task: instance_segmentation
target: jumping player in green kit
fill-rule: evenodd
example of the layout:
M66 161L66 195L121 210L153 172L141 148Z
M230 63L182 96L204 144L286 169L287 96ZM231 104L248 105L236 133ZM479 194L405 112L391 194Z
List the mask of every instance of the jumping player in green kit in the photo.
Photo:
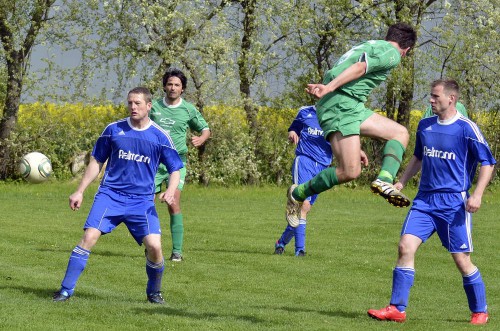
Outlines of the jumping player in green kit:
M175 193L175 202L168 206L170 217L170 227L172 238L172 253L170 257L170 261L179 262L183 260L182 251L184 229L183 222L183 217L180 206L180 198L186 175L186 169L187 153L188 149L186 141L188 128L201 134L199 136L195 135L191 138L191 143L196 147L201 147L211 135L208 125L204 118L194 105L184 100L181 96L185 89L187 84L187 79L182 71L174 68L166 71L162 80L165 97L154 100L150 114L150 118L168 132L172 139L184 166L180 171L181 175L180 183ZM166 168L161 164L155 178L156 193L160 193L162 182L168 182L169 176Z
M371 185L371 191L385 198L390 204L399 207L408 207L410 200L392 185L402 160L409 138L409 133L405 127L365 107L364 103L372 90L386 80L391 70L397 66L401 60L416 43L416 32L409 24L398 23L389 27L385 40L370 40L356 46L343 55L325 75L322 84L308 84L306 92L320 99L316 105L318 118L325 137L330 143L338 165L322 171L312 179L300 185L292 185L287 192L288 198L286 212L287 220L291 226L297 226L301 203L309 196L320 193L334 186L356 179L361 173L360 154L362 160L366 162L366 156L361 150L360 135L386 140L383 152L382 170Z

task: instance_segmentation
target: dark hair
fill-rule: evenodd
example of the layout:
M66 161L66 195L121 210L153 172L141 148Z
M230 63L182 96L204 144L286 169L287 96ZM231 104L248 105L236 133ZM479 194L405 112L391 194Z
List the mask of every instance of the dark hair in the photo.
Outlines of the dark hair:
M443 90L445 91L447 95L454 94L455 94L458 99L460 91L459 85L455 80L451 79L439 79L434 81L431 84L431 88L441 85L443 86Z
M403 49L414 46L416 42L417 38L417 34L413 27L408 24L399 22L401 23L392 24L389 28L387 34L385 38L386 41L392 41L397 43Z
M164 88L167 83L167 82L170 77L175 77L179 78L182 84L182 88L185 89L187 85L187 79L183 72L180 70L176 68L171 68L167 70L163 76L163 83L162 87Z
M144 87L136 87L134 88L128 92L128 95L133 94L142 94L144 97L144 99L147 103L152 102L152 95L149 89Z

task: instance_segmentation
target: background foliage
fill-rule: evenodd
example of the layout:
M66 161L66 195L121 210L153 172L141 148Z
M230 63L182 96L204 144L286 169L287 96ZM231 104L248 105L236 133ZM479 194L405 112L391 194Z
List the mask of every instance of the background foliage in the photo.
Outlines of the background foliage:
M213 134L202 154L189 143L188 164L188 181L222 185L243 184L249 183L249 178L258 179L257 183L271 183L280 185L291 181L290 169L294 154L294 146L287 141L287 130L297 113L297 109L262 107L258 108L258 132L256 141L250 135L243 108L231 106L205 106L204 114ZM69 168L76 155L91 151L97 138L108 123L127 116L127 110L121 106L92 106L81 104L72 104L60 105L49 103L36 103L21 106L19 117L19 125L8 142L12 161L9 165L12 175L9 180L19 179L17 172L17 161L23 155L32 151L38 151L47 155L52 161L55 179L66 179L73 178ZM345 185L352 186L370 182L378 174L381 158L382 142L363 137L363 148L369 156L370 163L357 181ZM473 114L483 130L496 156L499 144L499 115L492 111ZM422 111L414 110L411 115L410 131L414 132L422 115ZM413 133L404 160L403 169L411 156L414 146L414 135Z

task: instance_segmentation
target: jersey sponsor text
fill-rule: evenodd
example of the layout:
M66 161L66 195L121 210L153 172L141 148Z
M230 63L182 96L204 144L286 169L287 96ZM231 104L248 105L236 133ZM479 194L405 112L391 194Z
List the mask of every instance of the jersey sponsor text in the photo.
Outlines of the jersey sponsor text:
M429 148L426 146L424 146L424 150L423 151L425 156L437 158L452 160L454 160L457 158L456 157L455 153L451 152L442 151L434 149L434 147Z
M130 151L127 152L120 149L118 157L121 159L131 160L134 161L139 162L143 162L149 164L151 160L150 157L138 154L133 153Z

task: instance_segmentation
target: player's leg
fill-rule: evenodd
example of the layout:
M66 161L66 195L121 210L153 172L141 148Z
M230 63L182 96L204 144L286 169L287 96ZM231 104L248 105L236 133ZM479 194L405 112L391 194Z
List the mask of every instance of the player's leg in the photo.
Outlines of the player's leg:
M467 297L469 308L472 312L471 321L472 324L485 324L488 320L488 316L485 285L479 270L472 262L470 257L470 253L452 253L453 259L462 276L464 290Z
M164 270L164 259L161 246L161 235L160 222L155 208L154 201L146 199L140 199L136 197L128 200L125 212L126 217L124 222L130 233L139 245L144 244L146 248L146 272L148 280L146 288L146 294L149 302L157 304L163 304L164 300L161 293L162 278Z
M121 199L112 191L101 188L94 198L94 202L88 216L84 227L85 231L83 236L79 243L73 250L69 259L65 276L62 282L60 291L56 292L53 297L53 301L66 301L73 294L76 283L79 277L85 268L92 248L103 233L110 233L120 223L120 216L123 211L123 207Z
M183 220L183 216L180 205L181 193L181 189L176 189L174 196L174 203L168 206L170 218L170 228L172 239L172 252L169 260L176 262L179 262L183 260L182 256L183 238L184 231Z
M310 210L312 205L316 199L317 195L313 195L304 201L301 207L299 223L298 227L294 228L295 246L295 256L304 256L306 251L306 233L307 219L307 215Z
M384 308L380 309L372 309L368 311L368 315L374 319L401 322L406 321L406 308L408 303L410 291L414 282L415 272L414 265L415 255L420 245L424 242L434 233L435 229L434 224L428 214L419 211L412 208L409 212L402 227L401 235L398 247L398 257L395 268L393 270L393 277L390 304Z
M359 135L355 135L343 136L340 131L329 134L328 139L331 144L333 153L337 161L337 167L329 167L320 172L313 178L295 188L292 194L293 198L299 201L304 201L306 197L318 194L331 188L336 185L350 181L358 177L361 173L360 150L360 139Z
M164 264L164 260L161 247L161 234L151 234L143 237L143 242L146 247L147 252L146 259L146 272L148 279L146 290L147 297L149 302L157 304L161 304L165 303L161 293L162 279L165 267Z
M373 192L380 195L393 205L399 207L408 207L411 201L403 194L397 190L392 185L402 162L404 153L409 141L409 134L406 128L398 123L383 116L374 113L361 123L361 135L378 139L382 139L386 141L383 151L382 167L376 180L372 183L371 188Z
M95 228L86 228L81 240L73 250L69 258L64 278L61 283L61 288L58 292L54 292L53 301L67 301L71 295L72 297L78 279L85 269L92 247L94 246L101 235L101 231Z
M478 268L472 263L470 254L473 250L472 237L472 214L465 210L465 195L458 193L456 194L442 194L441 201L445 201L444 204L457 212L448 212L444 216L448 218L439 223L438 232L439 236L444 247L448 248L456 265L462 276L463 287L467 297L469 307L472 313L471 323L476 324L483 324L487 322L488 317L485 285L480 272Z

